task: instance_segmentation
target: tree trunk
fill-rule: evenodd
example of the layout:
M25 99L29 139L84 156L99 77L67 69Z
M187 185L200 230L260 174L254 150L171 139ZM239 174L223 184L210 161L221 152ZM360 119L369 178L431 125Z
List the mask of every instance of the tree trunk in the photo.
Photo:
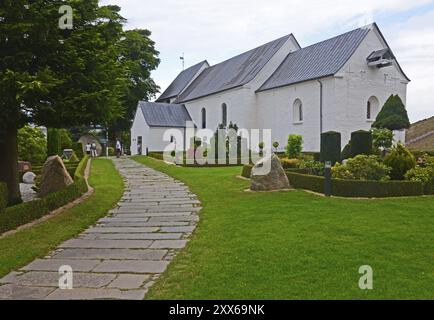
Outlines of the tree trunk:
M18 168L18 164L17 135L18 131L16 126L11 126L6 129L6 133L3 141L0 141L0 181L6 182L8 190L8 198L9 204L15 204L21 202L20 190L19 189Z

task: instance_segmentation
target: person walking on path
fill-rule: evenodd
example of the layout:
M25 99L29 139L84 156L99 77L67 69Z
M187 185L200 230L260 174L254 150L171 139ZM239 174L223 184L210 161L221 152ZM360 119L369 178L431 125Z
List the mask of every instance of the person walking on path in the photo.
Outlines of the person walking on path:
M93 142L91 146L91 149L92 157L97 157L97 147L95 142Z
M86 153L89 157L91 154L91 144L88 142L85 147L86 151Z
M120 141L118 140L120 139L117 139L116 144L116 155L118 159L121 156L122 152L122 146Z

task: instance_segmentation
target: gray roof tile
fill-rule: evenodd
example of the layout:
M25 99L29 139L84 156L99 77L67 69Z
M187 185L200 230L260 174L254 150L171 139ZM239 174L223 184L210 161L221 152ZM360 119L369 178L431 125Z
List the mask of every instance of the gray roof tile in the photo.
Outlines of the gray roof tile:
M258 91L262 91L275 88L332 75L336 73L340 70L353 54L362 41L369 32L369 28L364 27L346 33L301 49L289 54L280 66L275 72L261 87Z
M169 86L161 95L156 101L158 102L167 99L177 97L193 79L194 76L196 75L203 65L208 65L208 62L206 60L192 66L181 72Z
M290 37L292 35L288 35L268 43L213 66L204 70L182 94L176 99L176 103L189 101L195 99L243 85L254 79L257 74Z
M184 105L175 104L159 103L151 102L139 101L139 106L144 116L146 123L151 127L186 127L186 121L191 121L191 118L187 110Z

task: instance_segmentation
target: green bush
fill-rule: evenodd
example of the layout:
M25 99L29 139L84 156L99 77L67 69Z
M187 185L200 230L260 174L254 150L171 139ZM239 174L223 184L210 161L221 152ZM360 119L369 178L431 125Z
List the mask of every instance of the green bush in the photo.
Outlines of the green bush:
M8 193L7 184L2 182L0 182L0 214L6 206L8 201Z
M330 131L321 134L320 157L321 162L331 161L332 165L336 163L341 161L341 134L338 132Z
M303 137L300 135L294 134L290 134L288 137L288 142L286 148L286 154L288 158L296 158L300 157L302 150L303 141Z
M355 156L363 154L366 155L370 155L372 152L372 134L370 131L358 130L360 131L356 131L351 134L351 157L355 157Z
M302 160L304 161L300 161L298 168L302 170L304 170L309 174L313 175L322 176L324 175L324 163L323 163L319 161L312 160L308 161Z
M371 127L378 128L386 128L392 131L397 130L406 129L410 127L410 124L407 112L403 103L401 99L398 95L391 95L386 102L381 110L377 115L376 120Z
M45 136L43 132L39 128L35 128L29 125L27 125L22 128L18 130L18 134L17 138L18 142L18 154L19 160L27 161L33 164L36 163L41 163L45 161L47 157L47 144Z
M252 169L253 169L253 165L244 165L242 171L241 175L242 177L249 178L250 180Z
M434 194L434 165L433 167L429 166L425 167L416 166L416 167L409 170L405 175L405 179L411 181L415 181L420 182L423 184L424 188L424 193L427 194Z
M341 155L341 159L343 160L348 159L352 157L351 146L351 142L349 142L344 148L342 151Z
M390 176L392 180L404 180L404 177L407 171L415 167L416 165L416 161L414 157L408 149L403 145L403 144L399 143L393 147L388 155L384 159L384 164L392 168L391 173L390 171Z
M74 176L75 180L73 184L57 192L52 193L41 199L39 199L13 206L8 207L2 212L0 212L0 233L15 229L20 226L40 218L47 214L51 211L63 206L79 197L88 190L86 182L84 178L84 173L87 163L88 157L84 157L78 165Z
M82 159L84 155L83 152L83 147L81 142L73 142L72 144L72 148L74 152L79 159Z
M111 156L115 156L115 151L113 147L108 147L108 155Z
M294 168L298 168L299 165L301 161L298 159L293 159L284 158L280 159L282 166L285 169Z
M350 180L332 179L332 195L342 197L352 197L375 198L411 196L419 196L423 195L423 188L422 183L418 182L404 181L378 181L356 180ZM294 187L300 189L308 190L320 193L324 193L324 183L325 178L286 171L290 184Z
M332 169L332 174L333 178L341 179L358 180L365 180L386 181L390 179L389 174L391 169L385 165L379 162L377 156L358 155L354 158L348 159L345 164L336 164Z
M393 132L390 130L386 128L381 128L383 129L374 129L372 130L373 148L376 150L381 150L384 152L391 148L393 144Z
M61 135L59 130L54 128L48 128L47 131L47 156L60 155L61 155Z

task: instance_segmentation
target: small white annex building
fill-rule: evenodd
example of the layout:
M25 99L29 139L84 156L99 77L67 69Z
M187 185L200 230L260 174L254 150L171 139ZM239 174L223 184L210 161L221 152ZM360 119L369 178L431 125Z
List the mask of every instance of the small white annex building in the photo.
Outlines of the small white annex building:
M240 129L272 129L272 141L279 141L281 150L286 146L288 134L302 134L304 141L303 150L318 152L320 148L320 133L328 131L339 131L342 135L342 148L349 142L351 132L362 129L369 130L378 112L390 95L398 93L405 105L407 85L410 81L403 71L377 25L375 23L301 49L293 34L278 39L213 66L204 61L181 72L155 103L139 102L131 133L131 154L143 154L147 151L163 151L169 142L163 140L163 133L168 128L184 128L186 121L192 120L198 129L205 128L215 130L219 124L236 123Z

